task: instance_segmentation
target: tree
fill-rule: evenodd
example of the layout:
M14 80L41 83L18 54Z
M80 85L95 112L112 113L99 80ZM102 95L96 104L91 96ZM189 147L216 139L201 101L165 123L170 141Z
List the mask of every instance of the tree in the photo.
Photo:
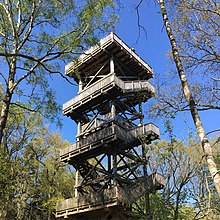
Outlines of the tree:
M213 179L214 184L220 198L220 177L213 155L212 149L210 143L207 138L204 129L202 122L199 116L197 107L193 96L190 89L184 69L182 63L182 61L179 55L179 51L169 22L164 2L165 1L161 0L157 3L159 3L162 16L163 20L166 30L172 49L172 53L174 61L175 62L178 73L182 88L183 93L188 104L190 109L190 112L194 122L203 150L208 166L208 168Z
M3 71L0 75L3 81L3 93L1 102L0 123L0 145L4 140L4 131L7 125L9 111L12 104L26 109L25 103L29 105L29 111L34 112L38 111L47 118L53 121L57 118L57 112L59 109L55 101L55 94L49 87L48 79L54 74L58 74L65 78L60 70L61 64L58 60L67 61L71 59L69 55L79 54L86 47L94 43L98 35L112 27L114 20L110 8L114 7L113 1L105 0L68 1L58 0L27 0L23 1L19 0L14 1L6 0L0 2L0 53ZM15 103L15 100L22 100L22 103Z
M164 176L166 176L167 180L166 188L164 190L162 194L163 201L167 215L162 218L166 219L167 218L176 220L181 218L185 219L183 209L190 207L190 203L188 201L190 197L189 192L188 194L189 181L193 179L200 168L202 158L193 147L189 146L185 146L180 140L173 139L169 142L164 141L158 142L153 144L150 148L149 154L153 156L150 159L150 164L154 169L156 171L163 173ZM195 211L192 206L192 212L187 214L191 216L195 215Z
M17 107L13 107L13 115L9 115L7 127L5 131L5 139L7 143L7 153L0 156L0 167L1 165L0 175L1 179L0 184L0 219L23 219L21 220L29 219L54 219L54 214L56 202L65 198L70 198L74 191L74 174L59 162L59 152L61 148L68 146L68 142L63 140L59 134L49 132L47 127L43 126L43 121L39 113L30 113L25 109Z
M176 41L178 45L179 55L183 64L185 73L188 79L188 83L194 98L196 106L199 111L215 110L216 111L220 109L219 103L220 99L219 69L220 62L219 58L219 26L218 21L220 15L218 11L218 1L202 0L196 1L193 0L189 1L167 1L166 7L168 8L169 14L169 19L172 26ZM163 109L159 112L173 115L180 111L188 111L189 107L187 103L184 99L182 93L175 89L175 84L178 88L178 82L174 80L173 85L172 93L168 95L165 91L167 89L158 89L161 94L158 98L158 103L154 109L158 108Z
M166 186L163 190L154 193L150 195L150 205L146 207L148 208L151 215L151 219L171 219L175 220L180 219L188 220L195 219L219 219L220 214L219 205L219 200L215 197L217 195L207 169L206 163L202 155L202 149L198 149L199 145L197 139L189 139L187 145L181 141L174 138L174 134L170 133L171 140L169 142L164 140L153 143L149 145L147 154L149 158L148 169L152 172L158 172L163 174L166 178ZM145 212L146 202L142 197L134 207L134 211L138 213L142 220L148 219ZM217 141L211 141L212 145ZM219 147L215 148L219 151ZM217 155L217 151L213 153ZM172 132L172 127L170 131Z

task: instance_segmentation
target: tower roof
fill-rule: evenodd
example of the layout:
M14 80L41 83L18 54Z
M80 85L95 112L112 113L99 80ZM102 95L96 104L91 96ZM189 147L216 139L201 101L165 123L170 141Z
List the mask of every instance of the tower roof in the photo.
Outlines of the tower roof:
M78 75L82 73L82 76L94 76L97 71L97 67L103 65L108 61L110 57L113 57L116 62L120 63L120 71L124 73L125 77L135 79L144 79L146 80L153 77L153 72L151 67L141 58L136 54L134 50L126 45L115 33L111 32L111 33L99 41L99 43L86 51L82 54L75 60L66 65L65 69L65 73L69 76L74 78L77 83L78 81ZM110 72L106 69L103 75L106 75ZM116 68L117 71L117 65Z

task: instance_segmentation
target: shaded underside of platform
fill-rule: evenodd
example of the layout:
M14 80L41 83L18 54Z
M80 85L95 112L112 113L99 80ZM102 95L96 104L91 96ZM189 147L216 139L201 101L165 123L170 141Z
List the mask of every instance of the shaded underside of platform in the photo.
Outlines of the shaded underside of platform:
M73 215L65 215L68 217L63 217L71 220L140 220L140 216L130 211L130 209L128 209L125 207L117 206L113 206L115 207L107 207L102 209L98 209L98 211L94 210L89 212L82 213L78 213Z
M153 77L153 72L151 67L142 59L136 54L134 50L130 48L114 33L110 33L109 35L105 37L95 46L86 51L74 61L65 66L65 71L67 75L74 78L77 83L79 73L82 77L95 75L100 65L108 61L110 57L114 57L114 59L119 65L123 64L123 66L120 66L120 71L125 72L128 79L130 77L136 79L148 79ZM103 74L108 74L108 69L105 70ZM117 64L115 68L117 71Z

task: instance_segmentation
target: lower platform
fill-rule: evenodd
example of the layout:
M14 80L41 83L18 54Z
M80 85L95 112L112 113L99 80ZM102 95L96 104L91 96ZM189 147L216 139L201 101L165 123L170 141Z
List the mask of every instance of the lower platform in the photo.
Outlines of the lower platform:
M56 209L56 217L59 218L63 217L67 218L70 216L76 219L87 219L83 217L90 215L94 215L99 216L107 211L109 212L112 210L117 209L124 212L124 216L132 215L130 211L133 203L137 201L140 198L146 193L150 193L156 190L159 190L165 187L165 179L161 174L155 173L148 176L145 180L143 179L139 181L134 182L130 187L126 188L115 186L109 189L105 189L98 192L93 192L93 193L71 198L58 203ZM127 219L135 219L133 215L133 218L124 218ZM90 220L93 218L88 218ZM97 217L93 219L98 219Z
M76 216L81 213L85 213L92 212L99 210L100 213L100 210L104 211L104 209L112 207L120 207L124 209L129 208L129 205L126 205L128 200L128 198L125 192L122 188L116 187L112 188L103 190L99 192L94 192L91 194L70 198L58 203L57 205L56 212L56 217L66 217L70 215L74 215Z
M62 218L72 220L140 220L140 216L131 212L130 209L127 209L123 207L117 206L113 207L110 207L102 209L96 210L86 213L80 213L73 215L67 215L63 217L59 217Z

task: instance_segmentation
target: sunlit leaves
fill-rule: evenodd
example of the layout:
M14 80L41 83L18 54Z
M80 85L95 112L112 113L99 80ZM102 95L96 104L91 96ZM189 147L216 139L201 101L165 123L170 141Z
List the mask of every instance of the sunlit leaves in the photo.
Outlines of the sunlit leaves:
M26 110L15 105L12 105L13 109L13 113L10 116L5 134L6 141L9 153L0 155L0 193L1 197L0 208L0 214L2 219L22 219L22 220L31 218L38 219L46 219L53 218L53 210L54 212L56 202L64 198L67 198L72 195L74 184L73 174L59 162L59 150L64 147L68 146L68 142L63 140L59 134L54 133L50 133L47 127L43 126L42 119L38 112L30 114L30 111ZM21 105L23 103L16 103ZM28 108L27 104L25 107Z
M37 106L38 111L41 111L46 118L54 121L55 118L53 114L59 109L55 103L55 97L50 90L49 78L54 74L64 75L64 70L60 68L67 62L73 59L75 55L81 53L86 47L90 46L96 42L99 35L107 31L111 30L115 22L111 16L114 6L113 1L100 0L78 1L63 1L51 0L47 1L35 0L26 1L10 1L0 4L1 15L0 16L0 44L1 58L5 61L3 77L6 81L10 78L13 85L13 90L21 91L22 86L25 91L19 93L19 99L32 106L33 110ZM44 103L44 97L49 104L47 109L53 107L51 116L46 112L44 107L40 108ZM10 97L14 100L14 93L6 94L8 84L4 84L3 95ZM5 109L11 104L8 102ZM35 106L33 106L33 101L36 101ZM7 118L7 115L1 117ZM31 97L29 101L27 97Z

